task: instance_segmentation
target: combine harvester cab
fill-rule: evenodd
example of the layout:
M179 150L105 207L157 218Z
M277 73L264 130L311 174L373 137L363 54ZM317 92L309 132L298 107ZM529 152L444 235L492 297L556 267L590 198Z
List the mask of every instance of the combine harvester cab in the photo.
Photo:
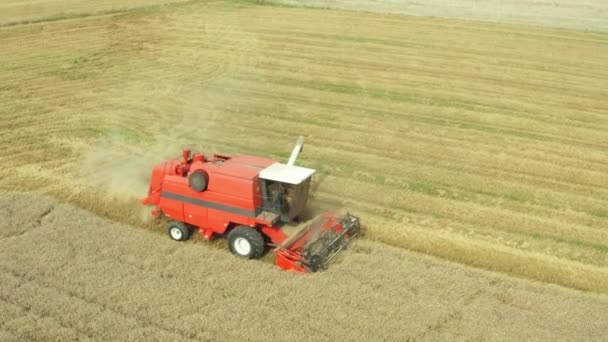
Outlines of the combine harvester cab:
M359 219L349 214L342 217L327 211L313 219L309 224L293 227L306 208L312 177L316 170L294 165L303 145L303 137L299 138L287 165L271 159L242 155L233 156L213 155L210 159L202 154L191 154L189 150L184 150L182 157L166 161L153 168L147 197L140 200L142 205L153 205L152 215L156 217L162 215L171 219L168 229L169 236L176 241L188 240L193 230L197 230L208 240L215 236L226 236L232 254L247 258L257 258L262 256L270 246L275 246L276 264L283 269L307 273L324 269L359 233Z

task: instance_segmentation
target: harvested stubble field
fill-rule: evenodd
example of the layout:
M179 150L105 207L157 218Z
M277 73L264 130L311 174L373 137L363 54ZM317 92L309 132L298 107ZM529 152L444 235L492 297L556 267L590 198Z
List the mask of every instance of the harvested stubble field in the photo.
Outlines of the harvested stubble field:
M502 275L472 269L370 241L360 240L330 271L305 276L280 271L271 265L255 261L244 261L199 243L168 243L166 237L97 217L81 209L36 195L9 194L0 198L0 213L9 218L0 222L0 340L147 340L266 341L270 338L280 341L295 340L304 341L509 340L544 340L601 341L608 330L608 297L581 293L555 286L512 279Z
M192 323L206 320L200 310L222 316L237 313L233 296L252 298L258 306L271 296L243 285L272 280L273 299L297 290L303 293L294 315L311 324L309 336L331 337L322 324L335 324L336 315L318 315L308 301L326 309L336 305L313 288L332 285L359 296L340 303L364 312L377 299L376 319L394 313L404 316L394 328L378 335L448 337L462 333L484 337L545 337L549 336L598 338L607 327L592 315L606 313L606 297L510 280L403 251L407 249L464 264L593 292L608 294L608 34L420 17L258 5L247 2L177 2L122 10L116 1L97 1L94 7L61 5L50 0L47 19L32 16L28 7L0 7L0 191L45 194L120 223L124 234L110 233L109 223L66 211L53 211L58 221L62 215L83 231L53 225L41 230L64 236L64 240L45 234L26 234L28 217L21 227L15 209L6 209L15 220L3 230L24 236L3 238L3 276L25 291L81 275L83 280L53 290L77 298L115 321L114 312L128 316L138 307L133 323L143 325L134 335L164 333L214 335L214 323L197 330ZM177 246L163 236L155 248L140 248L138 240L156 241L162 237L133 227L162 230L158 223L143 223L141 209L132 201L146 192L149 168L164 157L177 156L184 145L228 153L247 153L286 159L297 134L308 138L299 163L319 170L311 200L314 208L348 209L362 218L366 237L331 271L305 279L276 272L260 261L261 271L199 241ZM16 336L40 336L47 330L31 317L46 317L70 334L95 335L109 323L66 323L56 316L70 301L37 306L3 285L3 306L28 312L22 320L0 326ZM479 293L507 298L492 312L492 300L479 314L455 321L441 306L464 308L462 293L473 296L477 276L480 285L498 277L522 292L516 306L508 296L483 287ZM174 283L192 283L190 290L218 282L223 290L181 296L174 306L167 298L165 316L154 316L157 302L168 291L172 281L146 274L146 264L161 264L179 273ZM95 275L129 259L135 266L128 271L146 281L145 299L118 273L100 285ZM45 267L45 249L68 252L70 244L99 244L106 252L82 247L76 259L93 260L104 268L58 256L66 265ZM402 298L405 309L394 306L396 286L413 278L418 282L411 294L424 293L415 305ZM180 270L181 258L167 254L183 251L202 257ZM246 322L243 315L235 321L220 323L221 330ZM515 325L538 323L542 328L517 331ZM188 312L157 325L171 313ZM287 299L277 299L279 308L286 311ZM368 285L367 274L383 281ZM244 279L237 288L226 285L237 279ZM429 273L431 263L441 271ZM276 328L288 335L287 325ZM235 271L246 275L225 277ZM130 294L138 300L124 302ZM220 311L229 304L230 313Z

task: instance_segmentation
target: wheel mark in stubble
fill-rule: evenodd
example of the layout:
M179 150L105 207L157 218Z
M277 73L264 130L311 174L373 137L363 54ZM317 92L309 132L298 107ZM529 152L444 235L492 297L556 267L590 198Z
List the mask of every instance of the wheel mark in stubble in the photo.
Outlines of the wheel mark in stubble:
M42 225L43 221L46 217L52 213L55 208L54 205L51 205L48 209L44 210L36 219L35 222L37 227L39 227Z
M29 234L36 233L35 231L43 226L43 221L47 216L51 214L54 209L54 206L50 206L50 207L40 214L34 221L34 226L28 229L22 230L10 235L5 236L0 239L0 241L22 237Z
M61 320L61 316L55 316L43 313L38 313L33 311L40 311L33 308L31 306L18 303L17 301L11 300L11 297L5 296L0 295L0 301L4 302L19 308L26 314L21 317L25 317L29 315L33 316L39 320L49 318L56 323L61 327L65 329L73 331L82 336L92 339L93 335L81 330L74 326L67 325ZM9 320L5 322L0 322L0 331L12 322L12 320ZM11 333L21 335L18 331L10 331ZM20 318L12 318L15 320Z
M141 316L123 313L123 312L108 305L100 302L97 302L68 289L50 284L44 280L46 278L38 278L34 276L30 276L29 279L24 279L22 275L12 269L9 269L4 267L0 267L4 271L19 279L23 283L30 283L42 286L66 295L70 298L75 298L89 305L100 308L104 311L110 312L125 319L133 319L142 327L160 330L172 334L180 336L183 340L194 340L186 332L182 332L178 329L163 327L164 324L159 322L153 323L147 323Z
M424 338L430 334L435 333L441 333L441 331L445 330L447 325L452 322L457 321L461 321L463 317L461 309L456 309L451 311L443 317L436 320L432 322L427 324L425 330L420 333L414 337L414 340Z

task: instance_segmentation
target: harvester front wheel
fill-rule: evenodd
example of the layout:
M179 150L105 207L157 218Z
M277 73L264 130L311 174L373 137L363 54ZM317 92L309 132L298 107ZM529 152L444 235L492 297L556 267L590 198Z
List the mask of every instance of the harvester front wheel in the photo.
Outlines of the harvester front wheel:
M189 229L184 223L176 221L174 221L169 224L168 229L168 233L171 238L176 241L184 241L190 238L190 231Z
M228 235L228 241L229 247L232 253L238 256L248 258L256 258L260 257L264 254L265 246L262 234L258 230L248 227L242 226L238 226L232 229Z

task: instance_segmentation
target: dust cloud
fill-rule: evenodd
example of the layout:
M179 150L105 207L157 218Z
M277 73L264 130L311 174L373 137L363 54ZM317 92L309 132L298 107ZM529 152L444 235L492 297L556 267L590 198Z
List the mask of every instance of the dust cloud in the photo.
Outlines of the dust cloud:
M102 110L102 129L108 132L95 141L83 152L78 175L81 181L103 193L102 201L124 203L130 203L147 195L150 177L153 166L166 160L180 157L184 148L206 153L227 152L218 150L216 140L235 135L236 128L224 124L224 117L247 106L243 101L246 95L230 90L242 88L242 82L238 77L247 71L248 66L255 64L262 54L257 37L239 24L238 14L209 15L205 20L200 49L192 50L187 40L182 48L174 36L181 37L183 33L171 31L175 18L167 18L166 29L156 34L172 41L175 45L173 49L154 52L161 58L170 62L176 70L188 71L189 77L176 79L150 77L158 73L164 76L164 65L158 65L158 69L142 70L140 75L131 75L129 81L119 80L113 81L99 100ZM237 34L245 38L235 42L228 38ZM183 53L187 53L189 58L184 58ZM210 50L204 46L214 46Z

